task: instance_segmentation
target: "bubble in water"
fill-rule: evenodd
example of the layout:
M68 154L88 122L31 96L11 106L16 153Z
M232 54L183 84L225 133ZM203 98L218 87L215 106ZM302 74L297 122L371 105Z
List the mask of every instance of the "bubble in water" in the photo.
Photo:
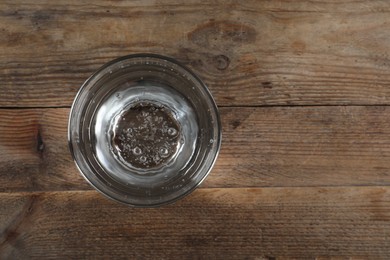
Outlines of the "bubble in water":
M136 147L133 149L133 153L136 155L141 155L142 154L142 150L138 147Z
M175 128L171 127L172 128L169 128L167 132L168 132L168 135L173 136L175 136L177 134L177 130Z
M123 148L124 148L124 150L130 151L131 149L130 145L129 144L125 144Z
M162 157L166 157L169 153L169 150L167 148L163 147L159 149L159 152Z
M148 112L142 111L141 114L142 117L146 117L150 114Z
M210 139L210 140L211 145L214 141L213 139Z
M153 156L153 160L156 164L157 163L160 161L160 157L158 155L154 155L156 156Z
M167 109L163 112L164 105L159 103L155 104L146 100L141 100L140 102L130 105L128 110L124 111L115 118L116 127L120 129L114 129L114 134L113 146L118 149L117 155L122 162L136 168L149 168L162 167L166 165L176 153L177 149L179 148L177 144L183 136L180 135L180 128L171 112ZM124 95L121 93L123 99Z
M121 97L120 93L117 93L116 96L117 99L121 99Z

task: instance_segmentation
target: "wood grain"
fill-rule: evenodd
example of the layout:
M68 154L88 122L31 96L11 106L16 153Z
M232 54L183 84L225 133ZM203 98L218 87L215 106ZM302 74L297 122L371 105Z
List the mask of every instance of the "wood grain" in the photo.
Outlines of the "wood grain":
M14 110L0 110L0 191L12 191L19 190L24 191L45 190L53 188L54 190L89 189L89 185L84 180L78 173L70 155L67 144L67 125L69 109L16 109Z
M124 1L82 0L51 1L1 0L0 8L0 259L253 259L260 260L295 259L390 259L390 6L387 0L360 1L250 0L246 1L220 0L209 1L145 0ZM67 147L67 124L70 105L82 83L103 64L117 57L140 52L156 53L171 56L188 66L206 82L220 107L223 130L223 142L220 155L214 168L200 189L175 204L156 209L133 209L109 200L92 189L77 171Z
M339 257L344 260L354 256L360 259L389 259L390 255L389 241L390 231L390 187L359 188L267 188L245 189L205 189L199 190L176 204L157 209L132 209L110 201L94 191L88 192L72 192L15 194L0 194L0 226L0 257L14 259L39 258L90 259L125 258L148 259L271 259L280 258L313 259L317 257Z
M106 62L114 58L132 53L151 52L169 55L188 65L207 83L220 106L299 105L376 105L390 105L390 60L390 7L387 1L287 1L246 1L242 3L228 0L207 2L196 0L179 3L175 1L56 1L49 4L45 1L7 1L0 2L0 107L45 107L70 106L78 88L88 76Z
M333 186L390 185L390 107L376 106L364 107L340 106L342 107L284 107L244 108L221 108L221 113L223 132L223 142L220 155L214 169L201 187L248 187ZM80 176L71 158L67 145L67 120L69 109L0 109L0 192L33 191L85 190L91 188Z

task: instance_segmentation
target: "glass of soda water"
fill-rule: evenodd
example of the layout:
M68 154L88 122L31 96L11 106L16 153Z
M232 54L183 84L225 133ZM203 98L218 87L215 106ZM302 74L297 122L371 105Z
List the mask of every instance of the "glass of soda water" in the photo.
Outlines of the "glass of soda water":
M211 170L219 153L221 142L221 125L218 110L214 100L205 84L190 70L171 58L152 54L137 54L119 58L104 65L83 84L74 100L70 114L68 132L69 146L74 160L80 172L93 187L110 198L131 206L146 207L159 206L176 201L193 191L207 176Z

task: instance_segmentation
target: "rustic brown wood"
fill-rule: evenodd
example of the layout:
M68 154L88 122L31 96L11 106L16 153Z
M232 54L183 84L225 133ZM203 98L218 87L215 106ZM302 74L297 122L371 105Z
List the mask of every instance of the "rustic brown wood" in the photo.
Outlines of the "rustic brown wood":
M308 259L390 259L390 60L390 6L387 0L316 1L264 0L234 1L228 0L150 1L85 1L67 0L51 1L1 0L0 5L0 259L35 259L50 258L75 259ZM223 127L223 145L218 161L208 178L197 191L175 204L156 209L133 209L111 201L94 191L78 173L67 147L67 124L70 105L79 87L87 77L105 63L117 57L139 52L150 52L168 55L179 60L195 71L209 86L220 108Z
M55 189L53 190L89 189L90 187L78 173L70 155L67 144L67 126L69 109L16 109L14 110L0 110L0 191L29 191Z
M151 52L169 55L189 65L210 87L220 106L255 105L289 105L390 104L390 61L390 6L387 1L284 1L203 1L197 0L178 3L174 1L56 1L49 4L45 1L15 1L7 0L0 3L0 107L29 107L70 106L76 92L84 80L101 65L116 57L139 52Z
M221 108L223 131L223 143L220 155L214 169L201 187L217 187L322 186L371 185L390 185L390 107L297 107L235 108ZM77 171L67 147L67 121L69 109L0 109L0 192L20 191L47 191L91 189Z
M2 232L0 236L0 257L14 259L37 258L86 258L93 259L97 258L178 259L275 259L280 257L302 259L320 257L357 257L361 259L390 259L389 241L390 231L390 187L356 188L267 188L245 189L201 189L176 204L157 209L132 209L109 200L94 191L86 192L35 193L25 194L0 194L0 228Z

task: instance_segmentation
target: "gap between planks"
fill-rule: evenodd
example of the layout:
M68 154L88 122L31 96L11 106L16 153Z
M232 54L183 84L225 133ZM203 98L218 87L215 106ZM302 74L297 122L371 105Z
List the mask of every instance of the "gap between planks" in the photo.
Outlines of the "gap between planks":
M390 106L390 104L345 104L339 103L341 104L309 104L305 105L299 104L290 104L282 105L284 104L266 105L220 105L216 104L218 108L285 108L292 107L290 108L301 107L355 107L386 107ZM0 107L0 110L16 110L21 109L19 110L26 109L62 109L66 108L70 110L71 106L30 106L32 107L17 106L13 107L11 106L9 107Z

